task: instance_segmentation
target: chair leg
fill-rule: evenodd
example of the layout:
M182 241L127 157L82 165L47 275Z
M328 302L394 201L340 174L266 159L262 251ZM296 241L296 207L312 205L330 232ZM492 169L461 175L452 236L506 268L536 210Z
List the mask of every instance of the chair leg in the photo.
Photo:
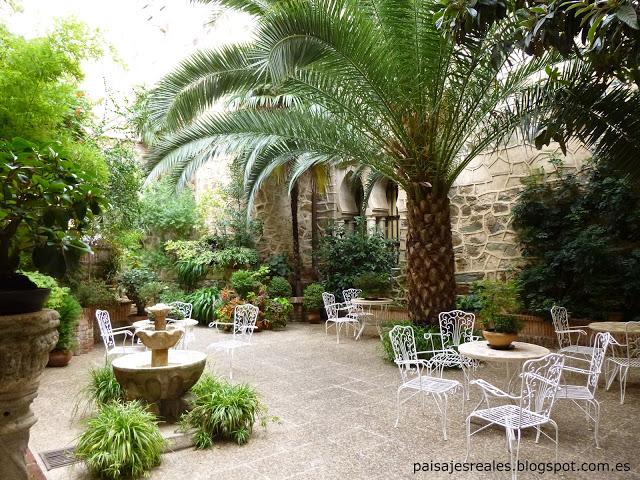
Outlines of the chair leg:
M594 433L596 448L600 449L599 440L598 438L599 430L600 404L597 400L593 399L588 402L594 407Z
M620 397L620 404L624 404L625 395L626 391L626 386L629 369L628 367L623 368L621 365L619 368Z
M396 421L394 427L397 427L399 422L400 414L400 390L397 390L396 397L396 402L397 410Z
M466 462L468 459L470 453L471 441L471 415L468 415L466 419L466 453L464 461Z
M335 325L336 331L336 343L339 344L339 337L342 324L340 323L336 323L336 327Z
M536 427L536 438L535 442L536 444L539 443L540 436L541 432L541 427L542 426L538 425Z
M444 440L446 441L447 439L447 423L448 397L445 393L444 397L443 408L442 416L443 415L442 419Z
M558 426L553 420L549 419L549 423L554 427L555 433L555 461L558 462L558 451L559 433Z

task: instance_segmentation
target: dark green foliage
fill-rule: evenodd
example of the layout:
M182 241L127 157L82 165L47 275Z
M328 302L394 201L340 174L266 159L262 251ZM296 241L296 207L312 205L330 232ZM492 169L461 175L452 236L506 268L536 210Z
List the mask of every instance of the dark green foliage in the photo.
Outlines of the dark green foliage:
M117 381L114 374L113 368L109 365L101 367L97 367L90 370L90 379L88 384L82 391L83 395L97 407L99 408L113 402L119 402L124 400L124 391L122 387Z
M281 329L285 328L293 310L293 306L287 298L277 297L266 299L265 304L264 321L271 327L275 329Z
M170 303L176 301L184 301L184 298L186 298L187 294L186 292L177 286L172 284L169 284L160 295L160 301L164 303Z
M190 189L185 189L180 192L176 192L174 187L167 182L159 182L145 192L141 199L140 207L141 211L140 220L141 225L146 231L164 239L173 238L179 238L188 239L195 233L200 226L200 221L197 211L195 199Z
M157 281L153 281L143 285L143 286L138 289L138 295L146 305L153 305L159 302L162 294L166 290L166 285L162 282Z
M257 252L254 248L232 246L215 251L213 255L216 266L221 269L234 268L249 268L257 265L259 261L259 257Z
M83 232L89 227L94 215L99 214L105 201L95 177L70 158L68 152L54 144L39 146L24 139L16 138L10 142L0 141L0 176L2 183L0 190L0 278L17 269L21 252L31 252L34 266L39 270L59 278L66 272L68 263L91 250L83 238Z
M156 418L138 401L124 403L112 402L101 407L97 414L86 421L86 429L79 437L75 451L76 456L84 462L92 474L102 479L117 480L124 478L138 478L144 475L154 467L160 464L165 442L158 427Z
M387 296L391 287L391 279L389 275L384 273L380 273L366 272L355 278L353 282L353 287L362 290L362 296L366 298L377 298Z
M182 426L187 430L193 430L194 440L197 448L203 449L211 447L216 440L231 440L241 445L247 443L252 433L255 422L260 421L265 427L268 420L265 416L267 409L261 402L257 392L248 385L235 385L205 373L191 390L195 397L193 409L182 417Z
M336 293L337 298L341 298L342 290L352 288L357 277L365 273L373 273L385 275L391 278L392 270L396 265L396 257L393 242L386 239L378 234L368 235L363 224L359 225L354 232L346 232L340 229L335 230L334 235L325 237L319 252L319 266L324 285L327 291Z
M202 325L207 325L214 320L214 314L220 303L220 293L217 288L211 287L206 287L197 290L185 297L182 301L194 304L193 305L192 318L196 319Z
M423 335L426 333L439 333L438 327L434 326L422 326L414 325L408 321L390 321L382 327L381 343L384 356L384 358L390 362L393 362L395 358L389 335L390 330L396 325L411 325L414 332L414 337L416 344L416 348L418 352L441 349L442 347L438 336L434 336L434 346L432 347L431 341L426 340ZM419 355L419 358L427 359L431 357L430 353L425 355Z
M288 258L286 254L280 254L276 255L273 255L268 258L265 263L269 268L270 274L286 278L289 278L292 273L292 270Z
M140 295L140 289L149 283L158 281L157 275L151 270L144 268L134 268L121 273L119 280L119 282L125 290L128 298L138 305L138 310L139 312L143 311L146 304L144 300Z
M458 295L456 302L456 308L468 312L474 312L479 311L482 305L477 295L471 292L466 295Z
M322 295L325 290L324 285L319 283L312 283L304 289L303 296L303 305L307 311L318 311L322 309L324 305Z
M60 317L58 329L59 335L58 341L55 348L64 351L71 351L76 347L75 334L75 328L79 320L82 313L82 308L78 301L70 294L68 294L63 297L62 303L58 310Z
M83 307L98 307L104 309L113 306L117 303L117 298L115 294L103 280L93 279L83 280L75 281L72 286L72 289L76 298Z
M472 287L473 294L477 297L480 307L479 315L485 329L492 330L502 333L515 333L522 328L522 323L507 314L517 313L520 307L519 298L519 284L515 281L482 280L474 283Z
M292 296L292 288L290 284L285 277L278 276L274 276L270 281L267 287L267 292L270 297L281 297L288 298Z
M238 270L231 275L231 287L239 294L241 298L246 299L248 294L253 292L254 294L258 289L260 285L253 272L246 270Z
M554 303L565 306L577 317L604 318L610 312L623 312L630 318L637 313L640 306L640 283L636 272L640 250L638 242L640 238L640 197L628 178L617 176L603 165L596 165L588 173L585 183L574 175L563 175L557 183L543 183L540 178L532 178L521 195L514 209L514 224L527 262L520 276L523 303L528 310L545 315Z

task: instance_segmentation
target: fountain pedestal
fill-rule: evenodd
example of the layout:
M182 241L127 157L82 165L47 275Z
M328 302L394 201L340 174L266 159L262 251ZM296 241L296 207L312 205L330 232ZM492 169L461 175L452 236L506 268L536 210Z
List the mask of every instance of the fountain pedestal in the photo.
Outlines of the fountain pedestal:
M128 400L141 399L151 405L154 410L168 421L176 421L185 408L184 395L200 378L206 363L206 354L197 351L177 350L171 348L179 341L184 332L171 326L167 326L166 317L171 310L170 306L159 304L146 310L154 316L154 329L139 330L136 334L151 351L132 354L115 359L112 364L116 378L125 390Z

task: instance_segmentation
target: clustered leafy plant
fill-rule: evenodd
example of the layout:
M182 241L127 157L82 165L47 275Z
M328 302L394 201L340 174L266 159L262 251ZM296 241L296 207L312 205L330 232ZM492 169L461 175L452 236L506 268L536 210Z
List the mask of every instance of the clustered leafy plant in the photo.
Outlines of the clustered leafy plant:
M365 272L354 278L353 283L353 287L362 290L363 297L368 298L376 298L383 297L388 294L391 287L391 279L388 274L384 273Z
M139 297L143 301L145 305L153 305L159 302L161 297L163 293L167 287L163 282L153 281L145 284L138 289L138 293Z
M320 283L312 283L305 288L303 294L303 304L306 310L311 312L318 311L322 309L324 305L322 297L322 293L324 293L325 289L324 285Z
M72 286L74 293L80 304L84 307L94 307L107 308L116 305L118 299L114 291L108 286L104 280L96 279L85 279L85 280L74 282Z
M293 306L287 298L278 297L274 298L271 298L266 301L265 313L264 314L265 322L270 328L279 329L285 328L293 310Z
M517 281L507 281L483 280L474 283L473 288L473 292L477 297L481 306L479 313L480 318L485 330L490 330L499 333L517 333L523 326L523 322L512 315L519 311L520 304L518 295L520 287Z
M231 384L224 380L205 374L191 390L194 396L194 408L182 417L182 425L185 430L192 431L196 447L202 449L211 447L216 440L231 440L241 445L248 442L256 422L265 427L270 419L267 415L267 408L260 400L257 392L251 386Z
M90 369L90 378L89 382L82 392L83 396L98 408L102 407L113 402L118 402L123 401L125 397L123 388L117 381L113 369L109 364L104 366Z
M611 312L622 312L629 320L635 317L640 308L640 280L637 276L640 254L636 239L640 238L640 196L629 177L622 176L602 162L592 165L584 175L566 174L554 182L545 182L542 175L533 176L527 183L513 211L514 224L526 263L520 275L524 307L529 311L546 315L553 304L564 305L577 317L604 318Z
M328 292L334 292L339 299L343 290L354 287L356 280L362 275L376 274L391 279L392 270L396 265L396 257L393 242L378 234L367 234L364 223L360 222L354 232L347 232L340 228L336 229L333 235L325 237L319 252L319 266L324 285Z
M146 268L134 268L120 273L119 281L125 290L128 298L137 305L138 315L144 315L146 303L140 294L140 290L147 284L153 282L157 282L158 280L156 273Z
M136 401L123 403L119 402L111 402L102 406L97 413L86 421L86 430L79 436L74 454L85 463L90 471L99 478L111 480L118 480L122 478L139 478L160 463L162 453L166 443L159 430L155 416L146 409L144 405Z
M438 335L434 336L434 345L432 346L431 341L425 339L424 334L427 333L439 333L438 327L434 326L421 326L413 324L408 321L391 321L385 324L382 330L381 343L384 358L390 362L394 361L395 357L389 336L390 331L395 325L408 326L406 325L412 326L416 345L416 350L420 352L441 349L442 347L438 340ZM420 358L426 359L430 358L430 355L424 353Z
M271 278L271 279L267 288L267 292L270 297L281 297L288 298L292 296L292 289L291 285L286 278L279 276L275 276Z
M220 303L220 293L216 287L205 287L195 291L187 296L184 301L191 303L193 307L192 314L192 318L196 319L202 325L207 325L214 320L215 313Z

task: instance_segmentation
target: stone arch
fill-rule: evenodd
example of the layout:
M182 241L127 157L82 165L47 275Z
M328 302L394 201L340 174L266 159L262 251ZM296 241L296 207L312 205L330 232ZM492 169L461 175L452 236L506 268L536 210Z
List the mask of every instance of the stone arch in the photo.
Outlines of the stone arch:
M347 172L342 178L339 185L338 196L338 203L341 214L345 217L353 217L362 215L362 207L364 192L362 184L359 178L355 177L352 172Z

